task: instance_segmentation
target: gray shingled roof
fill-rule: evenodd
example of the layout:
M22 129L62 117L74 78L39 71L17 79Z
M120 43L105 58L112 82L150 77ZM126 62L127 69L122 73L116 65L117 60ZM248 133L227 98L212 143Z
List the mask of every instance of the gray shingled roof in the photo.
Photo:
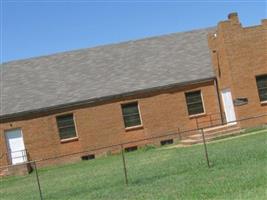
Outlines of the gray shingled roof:
M153 37L144 39L80 50L61 53L52 55L5 63L1 65L2 75L0 82L2 86L1 94L2 100L0 116L52 107L82 101L111 96L141 90L214 77L211 62L210 53L208 47L207 34L215 29L210 28L180 33L176 33L157 37Z

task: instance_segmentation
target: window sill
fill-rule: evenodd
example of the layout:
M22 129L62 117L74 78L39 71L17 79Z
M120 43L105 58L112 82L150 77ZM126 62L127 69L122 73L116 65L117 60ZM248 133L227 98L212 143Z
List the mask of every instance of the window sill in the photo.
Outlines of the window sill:
M196 118L206 116L206 113L201 113L199 114L189 115L190 120L192 118Z
M66 143L76 141L80 140L79 139L78 137L72 137L74 138L63 139L59 141L62 143Z
M261 103L260 101L261 105L267 105L267 101L261 101Z
M138 126L134 126L125 128L126 131L136 130L139 129L143 129L143 125L136 125Z

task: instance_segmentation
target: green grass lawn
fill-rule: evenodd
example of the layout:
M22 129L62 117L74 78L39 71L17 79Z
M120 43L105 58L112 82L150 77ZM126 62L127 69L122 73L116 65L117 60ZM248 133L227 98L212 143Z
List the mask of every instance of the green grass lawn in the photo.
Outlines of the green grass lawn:
M218 141L208 144L208 149L211 162L213 168L207 168L202 145L196 145L191 147L179 148L168 148L164 147L152 149L144 149L129 153L125 153L129 178L129 186L124 185L124 177L121 155L116 155L89 161L82 161L78 163L61 166L45 168L39 170L40 178L44 199L47 200L62 199L67 200L85 200L108 199L112 200L129 199L134 199L138 200L149 199L155 200L162 199L166 200L179 199L223 199L227 200L236 199L267 199L267 148L266 144L267 138L267 129L250 134L239 137ZM0 193L0 199L7 200L38 200L39 196L34 172L30 175L22 177L9 177L1 180Z

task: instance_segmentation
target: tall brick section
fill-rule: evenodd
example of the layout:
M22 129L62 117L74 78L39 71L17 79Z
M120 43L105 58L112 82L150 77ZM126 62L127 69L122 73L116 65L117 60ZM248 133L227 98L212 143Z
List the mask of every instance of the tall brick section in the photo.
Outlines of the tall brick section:
M256 76L267 74L267 19L262 20L261 25L249 27L242 27L238 17L237 13L232 13L228 15L228 20L220 22L218 24L216 33L209 35L209 46L212 52L212 59L214 68L218 82L218 86L220 91L226 88L230 88L234 100L240 98L247 98L248 102L247 104L240 106L235 106L235 111L237 119L241 119L253 115L267 114L267 102L260 102L259 96L256 83ZM241 122L242 127L265 123L267 123L267 117L263 117L259 119Z

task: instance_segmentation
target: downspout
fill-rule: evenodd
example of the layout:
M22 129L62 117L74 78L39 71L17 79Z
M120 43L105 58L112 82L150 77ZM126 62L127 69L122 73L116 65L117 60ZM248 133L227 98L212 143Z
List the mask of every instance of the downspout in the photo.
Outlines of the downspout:
M219 93L218 82L217 77L216 79L215 77L214 82L216 89L217 97L219 105L220 115L221 119L221 123L224 124L224 115L223 114L221 101Z

